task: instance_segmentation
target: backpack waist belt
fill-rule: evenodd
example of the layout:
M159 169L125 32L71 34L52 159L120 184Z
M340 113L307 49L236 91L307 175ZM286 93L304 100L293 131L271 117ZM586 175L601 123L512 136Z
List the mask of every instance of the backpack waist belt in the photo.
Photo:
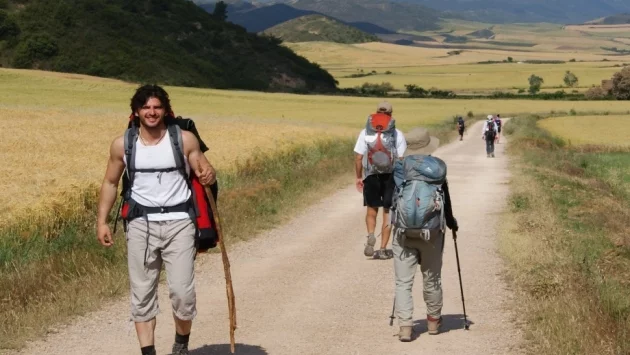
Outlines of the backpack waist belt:
M123 218L129 221L136 218L140 217L144 217L149 214L154 214L175 213L180 212L191 213L191 209L193 206L190 200L180 204L172 206L154 207L143 206L132 199L128 199L128 210L124 211Z

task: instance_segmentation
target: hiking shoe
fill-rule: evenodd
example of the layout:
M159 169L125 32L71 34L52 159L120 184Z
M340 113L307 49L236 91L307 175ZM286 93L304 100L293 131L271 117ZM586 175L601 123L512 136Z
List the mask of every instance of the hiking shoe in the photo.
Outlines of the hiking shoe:
M495 155L493 152L491 155L494 159Z
M365 246L364 253L364 255L369 257L374 255L374 247L376 243L376 237L372 236L368 236L367 238L367 242Z
M436 319L430 316L427 316L428 329L428 333L431 335L435 335L439 334L439 332L442 322L442 316L437 319Z
M373 258L376 259L384 260L391 259L393 256L393 252L391 252L386 249L381 249L377 251L374 254Z
M410 342L412 339L412 334L413 330L412 326L402 326L400 327L399 336L399 340L402 342Z
M172 350L172 354L170 355L188 355L190 354L188 350L188 344L186 344L174 343Z

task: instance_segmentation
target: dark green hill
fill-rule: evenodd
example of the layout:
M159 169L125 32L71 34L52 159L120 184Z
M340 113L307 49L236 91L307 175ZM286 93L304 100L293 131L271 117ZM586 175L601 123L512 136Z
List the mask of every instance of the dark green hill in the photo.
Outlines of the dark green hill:
M181 0L1 0L0 5L5 8L0 14L0 64L5 67L30 68L77 73L116 78L137 82L155 82L172 85L281 91L334 90L337 83L329 73L283 46L276 39L248 33L240 26L218 20L190 1Z
M329 16L347 23L358 22L365 22L373 24L395 32L399 30L414 30L418 31L439 29L438 22L440 15L438 12L424 6L412 4L408 4L385 0L293 0L288 3L293 7L299 9L313 11Z
M286 42L324 41L342 43L357 43L374 42L379 41L378 37L342 23L334 19L321 15L306 15L275 26L263 32L272 35L281 39Z

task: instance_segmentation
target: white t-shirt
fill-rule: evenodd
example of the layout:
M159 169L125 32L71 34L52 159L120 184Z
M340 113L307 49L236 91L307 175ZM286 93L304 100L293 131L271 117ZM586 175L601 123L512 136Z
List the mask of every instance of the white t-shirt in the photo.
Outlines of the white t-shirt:
M368 148L368 142L371 143L376 140L376 135L372 136L366 136L366 131L367 130L363 129L360 134L356 143L354 150L354 152L358 154L363 155L367 154ZM403 157L405 152L407 148L407 144L404 135L400 130L396 129L396 135L397 133L396 142L396 148L398 157Z

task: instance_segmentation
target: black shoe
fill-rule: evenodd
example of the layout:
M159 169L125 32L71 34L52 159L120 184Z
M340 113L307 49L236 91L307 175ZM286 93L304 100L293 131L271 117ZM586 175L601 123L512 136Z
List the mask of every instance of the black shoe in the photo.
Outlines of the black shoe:
M174 343L172 350L172 354L170 355L188 355L190 354L188 350L188 344L184 344Z

